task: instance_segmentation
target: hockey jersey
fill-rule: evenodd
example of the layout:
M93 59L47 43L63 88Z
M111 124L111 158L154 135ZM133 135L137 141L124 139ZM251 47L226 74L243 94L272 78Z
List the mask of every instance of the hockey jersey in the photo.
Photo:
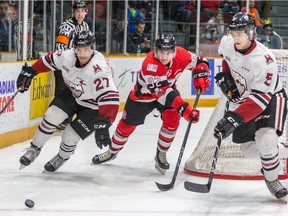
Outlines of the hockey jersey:
M196 67L198 58L195 54L188 51L181 47L177 46L174 57L168 66L163 64L159 61L155 55L154 51L152 51L147 55L142 64L140 72L138 74L138 79L136 85L135 83L134 89L130 94L130 99L143 102L149 102L157 100L160 104L165 105L171 105L171 101L167 101L167 95L176 88L176 83L182 73L185 69L192 70Z
M245 54L242 54L235 49L233 38L229 35L222 37L218 50L219 54L223 57L223 72L227 72L231 74L234 79L240 95L240 99L241 103L231 107L234 111L242 117L245 122L247 122L257 116L265 110L270 101L272 96L283 88L278 76L278 69L276 59L273 53L262 44L255 40L253 44Z
M83 67L75 67L77 59L74 48L63 51L58 51L49 53L45 56L42 57L36 62L32 66L38 73L43 71L44 72L57 70L61 70L65 84L71 91L77 103L82 106L90 108L95 110L99 110L99 114L100 116L109 118L112 123L115 119L117 114L119 103L119 93L113 80L113 70L109 65L106 58L99 52L95 50L94 55L88 63Z

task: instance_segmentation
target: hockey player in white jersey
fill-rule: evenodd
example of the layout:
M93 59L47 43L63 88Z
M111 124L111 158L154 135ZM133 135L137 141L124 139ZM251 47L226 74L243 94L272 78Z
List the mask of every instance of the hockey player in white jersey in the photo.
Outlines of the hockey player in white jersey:
M59 26L55 42L55 50L59 51L60 50L64 50L73 48L74 44L73 42L75 37L79 32L84 31L90 31L88 23L84 21L88 11L85 2L81 0L75 0L73 4L73 17L65 21ZM54 70L55 84L55 96L59 94L62 90L66 88L62 75L62 73L56 70L55 72ZM72 117L67 119L63 122L57 128L58 130L62 130L66 127L68 123L72 121Z
M119 94L113 80L113 71L102 54L95 50L95 36L89 31L82 31L76 35L74 42L75 48L69 49L65 51L58 51L49 53L39 59L31 66L24 65L17 79L17 87L23 87L22 92L27 91L34 76L42 72L46 72L57 69L61 70L67 88L54 98L46 112L31 142L31 146L26 151L24 155L20 158L21 168L30 165L38 156L42 148L46 142L53 133L55 129L63 120L76 114L77 116L65 129L62 134L62 138L59 151L44 167L47 172L54 172L73 154L80 139L84 139L95 131L95 138L98 147L107 146L111 144L109 128L114 121L118 112L119 100Z
M219 54L223 57L222 66L223 72L217 74L215 78L217 84L221 89L223 93L227 95L228 91L232 92L232 99L230 103L229 109L215 127L215 135L217 138L221 132L223 140L233 133L232 140L236 143L246 145L256 145L260 156L262 167L262 171L267 186L272 195L279 199L287 197L287 190L278 179L279 171L280 173L278 138L283 132L283 128L287 113L287 97L278 76L278 70L276 60L274 54L262 44L255 40L256 28L253 17L249 14L239 12L233 16L231 24L229 26L229 34L223 37L219 46Z

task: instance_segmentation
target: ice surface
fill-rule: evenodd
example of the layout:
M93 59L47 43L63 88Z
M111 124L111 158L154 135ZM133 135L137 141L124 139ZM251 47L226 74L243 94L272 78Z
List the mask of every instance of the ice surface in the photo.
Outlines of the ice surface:
M190 134L174 189L166 192L159 191L154 182L169 183L172 177L186 128L187 122L182 120L174 142L167 155L170 163L170 169L165 176L160 175L154 168L154 158L156 151L156 144L161 123L161 119L149 114L144 125L137 128L130 138L124 149L119 153L116 159L105 164L97 165L91 165L92 156L105 150L98 149L92 136L79 143L74 155L55 173L41 173L44 169L44 164L48 161L57 153L61 137L57 136L51 137L42 150L40 155L33 164L19 171L19 159L25 149L29 145L29 141L17 144L0 150L0 216L69 216L92 216L121 215L126 216L133 215L163 215L167 216L174 215L217 215L260 215L264 216L287 215L288 206L278 201L270 194L263 181L218 180L214 179L210 193L202 194L186 191L184 187L184 180L206 183L207 179L188 175L183 172L184 164L194 149L201 135L212 112L212 108L201 108L201 119L199 123L192 125ZM32 199L35 203L34 209L28 209L24 203L27 198ZM111 129L111 133L113 133L120 114ZM283 183L287 188L288 184L286 179Z

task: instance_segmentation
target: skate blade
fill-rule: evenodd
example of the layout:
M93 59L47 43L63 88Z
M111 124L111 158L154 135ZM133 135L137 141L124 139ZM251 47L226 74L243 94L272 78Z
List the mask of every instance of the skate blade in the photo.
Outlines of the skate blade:
M26 167L28 167L22 164L21 164L19 168L19 170L21 170L25 168Z
M54 172L50 172L44 169L42 172L44 174L50 174Z
M158 163L156 161L155 166L155 168L160 174L165 175L166 174L166 170L159 167Z
M287 194L285 197L279 198L277 199L280 201L284 203L285 204L287 204Z

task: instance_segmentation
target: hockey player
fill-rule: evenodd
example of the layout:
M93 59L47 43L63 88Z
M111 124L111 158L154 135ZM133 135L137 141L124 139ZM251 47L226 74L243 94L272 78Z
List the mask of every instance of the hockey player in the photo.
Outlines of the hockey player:
M222 66L224 71L216 75L216 82L225 95L229 91L233 92L232 99L230 103L229 109L215 127L215 135L217 138L221 134L223 139L227 138L230 134L233 134L233 142L244 145L256 145L259 152L262 165L262 171L264 175L266 184L270 192L277 198L282 198L287 196L287 189L282 185L278 179L278 175L280 170L279 161L278 137L282 134L287 112L287 96L279 80L277 64L274 54L262 44L255 40L256 28L253 17L249 14L241 12L235 14L229 27L229 35L223 37L219 47L219 53L223 58Z
M55 49L56 51L69 49L74 47L73 46L73 42L75 35L81 31L89 31L89 26L84 20L87 14L87 10L85 2L81 0L76 0L73 5L73 17L63 22L58 29L58 32L56 38ZM62 90L66 88L62 75L62 73L58 71L54 71L55 81L55 95L59 94ZM72 119L72 117L68 119L67 119L56 128L62 131Z
M76 35L74 42L75 48L69 49L65 51L58 51L49 53L36 61L31 67L24 65L17 79L17 87L24 87L22 92L27 91L34 76L41 72L46 72L57 69L61 71L67 88L54 98L46 112L31 142L31 146L26 151L24 155L20 158L21 168L30 165L38 156L42 148L46 142L53 133L56 126L60 124L63 120L76 114L77 116L65 129L62 134L62 139L59 151L50 161L45 164L45 170L49 172L54 172L73 154L80 139L84 139L95 131L95 137L98 148L112 144L109 133L109 127L114 121L118 112L119 100L119 93L113 81L113 76L111 68L102 54L95 50L95 36L89 31L82 31Z
M73 17L65 21L60 25L56 39L55 48L56 51L63 50L61 51L68 49L73 48L73 40L76 34L80 32L81 31L89 31L89 26L84 20L87 13L86 5L84 1L78 0L76 0L73 5ZM60 72L55 71L54 76L55 74L55 95L56 95L62 91L66 86L64 82Z
M156 162L155 167L160 173L164 175L166 170L170 168L166 157L166 153L170 147L175 136L179 123L180 117L184 117L188 121L193 118L193 124L199 121L199 111L193 108L186 102L182 99L176 87L176 82L185 69L191 70L194 77L194 86L197 90L200 88L202 92L206 92L210 84L208 77L209 67L208 62L183 48L176 46L175 39L172 34L159 34L155 43L155 50L149 53L144 60L139 74L137 82L127 98L122 118L119 122L112 138L112 144L107 151L94 157L92 161L95 164L100 164L108 161L114 159L119 151L123 148L129 137L138 125L144 124L146 116L154 109L158 109L161 114L162 124L159 134L155 159Z

